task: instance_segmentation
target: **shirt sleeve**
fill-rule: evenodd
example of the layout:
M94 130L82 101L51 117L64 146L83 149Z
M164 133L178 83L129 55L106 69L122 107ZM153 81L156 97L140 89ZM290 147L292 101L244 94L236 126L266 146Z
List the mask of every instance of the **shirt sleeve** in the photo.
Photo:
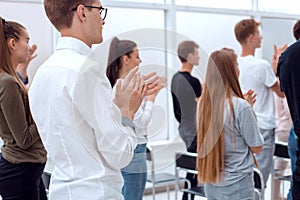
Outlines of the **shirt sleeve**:
M263 142L263 137L260 132L259 129L257 122L257 120L254 112L250 105L246 105L248 106L244 108L240 111L237 121L238 119L239 128L241 136L249 147L255 147L263 145L264 141Z
M95 61L87 60L79 74L74 89L73 100L76 107L84 119L94 131L98 150L101 155L101 159L114 169L120 169L126 166L131 161L137 141L136 140L135 134L132 128L123 126L121 113L117 106L113 102L112 91L111 86L105 74L105 69L101 68ZM84 135L81 135L83 142L87 140Z
M202 92L202 88L201 84L199 80L195 78L196 82L195 80L195 85L193 86L196 97L199 98L200 97Z
M2 84L1 105L1 109L6 120L9 129L13 137L17 144L20 148L25 150L29 148L39 139L39 135L35 124L29 124L26 119L26 115L29 115L26 112L19 85L12 79L6 79Z
M144 101L142 105L140 106L138 110L134 116L134 121L135 127L140 128L147 128L151 121L152 117L152 109L154 104L150 101Z
M25 85L28 84L28 77L27 75L25 79L19 74L21 73L16 72L17 75L20 79Z

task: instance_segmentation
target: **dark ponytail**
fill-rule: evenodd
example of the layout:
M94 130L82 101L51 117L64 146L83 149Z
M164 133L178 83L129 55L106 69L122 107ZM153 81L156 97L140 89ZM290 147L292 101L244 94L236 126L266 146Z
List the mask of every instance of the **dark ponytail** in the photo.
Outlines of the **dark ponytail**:
M20 37L26 29L25 28L25 27L20 24L16 22L11 21L7 21L1 17L0 18L0 22L1 20L0 27L0 69L5 72L9 74L15 78L25 94L27 95L27 89L23 83L16 74L14 67L12 64L8 46L7 41L12 38L17 41L19 41Z
M129 58L130 56L130 55L137 46L133 41L127 40L120 40L116 37L114 37L111 42L109 52L107 68L106 73L112 87L114 86L118 78L119 72L120 71L122 67L122 63L121 58L122 56L127 55Z
M1 70L5 71L6 73L10 74L14 73L14 70L11 62L7 41L9 34L10 31L7 29L9 29L9 25L7 21L1 17L0 16L1 21L0 26L0 62L0 66Z
M15 69L11 61L11 57L9 52L9 48L7 43L9 39L13 39L18 42L21 36L26 30L26 28L20 24L16 22L11 21L7 21L1 17L0 18L0 69L5 72L14 77L28 100L28 90L24 84L16 74ZM30 111L28 115L28 117L27 115L30 124L34 122L33 121Z

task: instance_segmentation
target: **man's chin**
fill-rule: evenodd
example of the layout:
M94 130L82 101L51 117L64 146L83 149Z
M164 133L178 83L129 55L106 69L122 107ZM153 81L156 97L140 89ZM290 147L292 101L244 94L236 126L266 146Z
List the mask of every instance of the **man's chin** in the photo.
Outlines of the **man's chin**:
M99 38L99 40L97 42L97 44L99 44L103 42L103 37Z

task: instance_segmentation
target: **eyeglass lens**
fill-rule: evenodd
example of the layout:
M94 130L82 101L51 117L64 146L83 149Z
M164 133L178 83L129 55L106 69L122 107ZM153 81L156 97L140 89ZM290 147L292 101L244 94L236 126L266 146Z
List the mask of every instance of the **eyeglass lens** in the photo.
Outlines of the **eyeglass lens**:
M107 8L101 8L99 12L100 12L100 15L103 20L106 18L107 12Z

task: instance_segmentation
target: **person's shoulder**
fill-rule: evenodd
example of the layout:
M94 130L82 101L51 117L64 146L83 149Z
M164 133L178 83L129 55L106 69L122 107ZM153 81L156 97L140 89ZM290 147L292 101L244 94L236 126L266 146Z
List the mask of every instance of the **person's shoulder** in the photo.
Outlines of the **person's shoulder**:
M300 46L300 39L298 40L291 45L290 44L290 48L299 48Z
M292 44L284 51L282 55L289 54L289 53L293 53L295 51L300 51L300 39L298 40Z
M257 58L253 57L252 64L252 65L257 67L255 68L258 70L266 69L267 68L271 68L271 64L266 60L261 58Z
M194 76L190 75L192 79L196 81L196 82L200 82L198 78Z
M246 56L240 57L239 56L238 61L239 66L253 66L251 65L255 66L259 64L266 64L265 61L265 60L257 58L251 55Z
M173 77L175 77L179 75L179 71L176 71L173 75Z
M278 68L279 67L288 63L292 63L295 64L295 62L299 63L300 59L299 55L300 49L300 38L299 40L290 45L281 55L279 58L278 64Z
M180 72L179 70L178 75L179 73L178 77L179 76L186 79L191 80L189 79L193 79L196 78L192 76L190 72L185 72L187 71Z
M252 60L253 60L254 56L250 55L246 55L248 56L238 56L237 61L240 62L248 62Z
M243 110L251 108L250 104L244 99L237 97L233 97L233 103L235 106L238 112L243 111Z
M10 88L15 87L18 85L16 78L9 74L5 72L1 72L3 73L0 73L0 87L2 91L4 88L8 88L12 89Z
M0 73L0 81L1 85L12 84L16 84L17 82L16 78L9 74L5 72L1 72L3 73Z
M173 80L181 79L182 77L182 76L181 72L177 71L172 77L172 81Z

